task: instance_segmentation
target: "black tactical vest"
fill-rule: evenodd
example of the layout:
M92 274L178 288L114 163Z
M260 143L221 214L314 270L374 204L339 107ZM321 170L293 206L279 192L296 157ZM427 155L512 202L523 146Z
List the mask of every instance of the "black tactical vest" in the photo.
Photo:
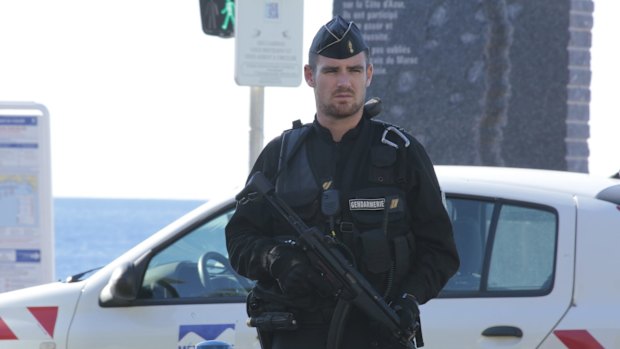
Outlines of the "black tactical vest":
M354 159L343 172L345 186L338 189L340 210L334 218L325 216L325 202L330 194L329 189L314 176L309 158L306 139L312 130L312 125L305 125L285 131L282 136L278 175L275 185L277 193L310 225L318 226L328 234L332 231L354 256L356 266L379 291L385 295L400 291L396 288L410 268L414 250L414 239L410 227L410 217L407 205L406 194L415 181L406 167L408 139L395 126L372 120L363 120L364 125L352 155Z

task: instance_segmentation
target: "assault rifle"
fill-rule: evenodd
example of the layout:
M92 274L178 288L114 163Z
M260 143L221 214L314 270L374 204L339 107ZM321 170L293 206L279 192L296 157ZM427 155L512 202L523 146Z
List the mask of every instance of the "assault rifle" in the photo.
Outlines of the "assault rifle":
M400 319L394 310L384 300L367 280L353 266L345 257L336 245L334 237L324 234L317 227L308 227L294 211L277 195L271 182L260 172L256 172L249 180L246 186L235 198L241 203L261 198L265 199L270 205L298 234L298 243L307 255L313 266L319 270L332 286L333 294L338 299L355 305L369 316L381 324L400 342L408 348L416 348L412 340L416 333L416 329L404 330L400 327Z

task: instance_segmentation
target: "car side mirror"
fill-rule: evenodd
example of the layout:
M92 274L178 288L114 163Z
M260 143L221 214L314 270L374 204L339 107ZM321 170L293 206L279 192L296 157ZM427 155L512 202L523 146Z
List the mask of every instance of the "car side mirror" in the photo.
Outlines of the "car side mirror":
M126 306L128 305L137 298L138 290L138 284L134 264L127 262L117 267L113 272L108 282L100 294L99 301L101 306Z

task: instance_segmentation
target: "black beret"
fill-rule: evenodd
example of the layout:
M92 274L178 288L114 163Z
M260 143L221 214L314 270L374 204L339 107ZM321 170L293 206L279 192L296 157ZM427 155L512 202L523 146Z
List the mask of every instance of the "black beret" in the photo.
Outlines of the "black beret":
M364 40L360 29L352 22L347 21L338 15L321 27L315 36L309 50L312 53L318 54L326 57L338 59L343 59L351 57L361 52L370 50Z

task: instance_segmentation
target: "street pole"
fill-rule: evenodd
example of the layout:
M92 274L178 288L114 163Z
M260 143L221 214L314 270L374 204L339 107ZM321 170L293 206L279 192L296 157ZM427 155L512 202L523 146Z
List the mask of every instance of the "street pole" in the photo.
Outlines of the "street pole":
M250 86L250 119L249 142L249 170L251 170L263 147L264 131L263 127L264 121L264 86Z

